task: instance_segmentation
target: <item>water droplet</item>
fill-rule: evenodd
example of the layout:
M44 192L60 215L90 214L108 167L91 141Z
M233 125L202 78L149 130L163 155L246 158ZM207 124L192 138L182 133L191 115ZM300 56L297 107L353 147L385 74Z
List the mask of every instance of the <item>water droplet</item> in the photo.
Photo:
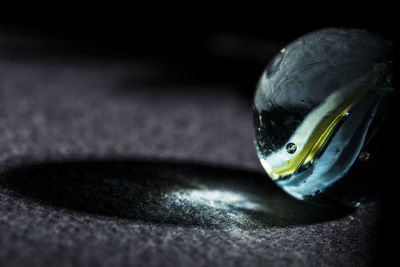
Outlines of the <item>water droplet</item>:
M366 161L370 158L370 154L366 151L364 151L360 153L359 158L361 161Z
M291 154L295 153L297 149L297 145L293 143L288 143L286 147L287 152Z

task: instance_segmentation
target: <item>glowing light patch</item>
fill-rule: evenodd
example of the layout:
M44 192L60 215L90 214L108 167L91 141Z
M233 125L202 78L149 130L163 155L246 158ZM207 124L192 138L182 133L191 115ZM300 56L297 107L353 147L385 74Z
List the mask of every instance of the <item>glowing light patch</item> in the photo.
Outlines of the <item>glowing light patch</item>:
M198 204L208 206L215 208L226 209L234 207L234 208L238 208L259 211L266 211L266 207L259 204L255 202L250 200L246 195L236 192L223 190L204 190L192 189L190 190L182 190L174 193L174 197L182 200L186 200Z

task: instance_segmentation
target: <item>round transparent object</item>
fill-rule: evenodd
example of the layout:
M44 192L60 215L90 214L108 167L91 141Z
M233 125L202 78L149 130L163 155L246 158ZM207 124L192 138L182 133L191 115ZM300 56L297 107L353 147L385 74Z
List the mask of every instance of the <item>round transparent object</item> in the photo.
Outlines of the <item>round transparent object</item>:
M330 28L310 33L296 40L285 47L270 61L260 79L255 92L253 107L254 114L255 142L259 158L269 177L288 193L298 199L312 201L325 204L340 204L356 206L366 197L365 186L373 184L374 174L370 171L375 168L377 156L383 145L378 141L382 122L386 120L390 97L394 91L392 80L393 58L393 43L365 30L352 29Z

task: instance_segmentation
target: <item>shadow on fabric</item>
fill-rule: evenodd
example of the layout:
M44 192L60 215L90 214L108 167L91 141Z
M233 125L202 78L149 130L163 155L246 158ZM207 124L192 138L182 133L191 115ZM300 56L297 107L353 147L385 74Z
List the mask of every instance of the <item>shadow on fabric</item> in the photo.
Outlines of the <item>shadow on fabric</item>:
M283 192L271 181L262 174L243 170L184 162L126 159L104 159L100 160L64 161L32 164L13 168L1 173L0 184L18 197L37 202L48 207L69 209L81 213L111 217L151 223L212 228L224 228L235 227L247 229L276 226L281 227L310 224L334 219L349 214L349 210L336 210L313 206L307 203L293 199Z

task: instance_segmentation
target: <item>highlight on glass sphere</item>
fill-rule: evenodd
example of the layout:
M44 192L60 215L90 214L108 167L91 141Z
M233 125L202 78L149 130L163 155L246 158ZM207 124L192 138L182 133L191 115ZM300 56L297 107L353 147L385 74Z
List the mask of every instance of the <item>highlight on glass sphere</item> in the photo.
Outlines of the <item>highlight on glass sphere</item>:
M369 163L373 155L368 147L377 147L374 143L385 115L391 95L394 90L392 80L394 47L392 43L378 35L365 30L337 28L329 28L310 33L294 41L281 50L268 64L257 85L253 105L256 149L262 165L269 177L288 193L297 199L326 204L336 203L353 206L359 205L359 200L346 191L346 186L351 187L356 183L352 170L371 168Z

